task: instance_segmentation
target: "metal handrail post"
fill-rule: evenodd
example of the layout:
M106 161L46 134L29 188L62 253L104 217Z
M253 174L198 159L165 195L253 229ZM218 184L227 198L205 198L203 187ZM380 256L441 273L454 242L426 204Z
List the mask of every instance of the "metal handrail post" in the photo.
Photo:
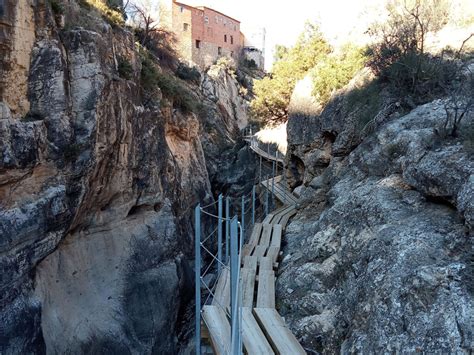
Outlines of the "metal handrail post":
M265 216L269 215L268 214L269 208L269 182L267 178L266 194L265 199Z
M272 195L271 199L272 207L273 209L274 203L274 197L275 179L275 161L273 161L272 166Z
M231 354L238 354L238 344L237 339L239 330L237 321L238 317L237 310L238 305L236 295L238 284L238 271L239 267L238 262L238 222L236 217L234 217L231 223L231 258L230 262L231 282L231 328L232 350Z
M200 204L198 204L195 209L195 314L195 334L196 354L199 355L201 354L201 295L200 291L201 269L201 217Z
M256 189L255 184L252 189L252 225L256 224L255 223L255 205Z
M230 201L228 195L226 198L226 205L225 207L226 211L225 216L226 214L225 234L225 263L227 263L229 259L229 247L230 227Z
M242 237L240 241L240 245L242 248L243 244L243 238L245 238L245 196L242 196L241 201L241 207L242 211L241 212L241 225Z
M223 213L223 197L221 193L218 198L218 253L217 257L219 262L217 263L218 267L218 274L219 276L221 271L222 253L222 233Z

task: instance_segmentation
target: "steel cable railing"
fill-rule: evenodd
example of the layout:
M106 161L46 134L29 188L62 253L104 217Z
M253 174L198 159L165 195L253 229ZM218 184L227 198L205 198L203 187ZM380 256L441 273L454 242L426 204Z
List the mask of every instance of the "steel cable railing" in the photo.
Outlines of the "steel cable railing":
M195 248L196 252L195 265L196 297L196 351L199 355L201 342L200 333L201 321L202 315L201 292L201 286L206 290L207 296L203 304L208 305L212 296L212 304L220 308L231 319L231 349L225 348L226 353L231 354L242 353L242 312L241 308L242 300L242 293L240 287L241 254L246 234L257 221L262 222L270 209L269 202L270 191L272 196L272 205L274 205L275 185L275 178L279 163L278 158L273 160L271 178L267 172L266 186L262 189L262 168L261 157L259 172L254 178L246 182L253 184L252 190L237 198L219 195L218 199L204 206L195 206ZM222 304L216 294L220 279L228 272L230 273L230 296L231 300L230 313L228 307ZM217 220L217 226L202 239L201 234L201 219L203 215L210 219L210 225ZM201 250L211 259L201 274ZM212 247L204 245L217 235L217 254L211 251ZM211 272L217 267L216 279L210 285L204 278ZM249 144L255 144L253 138ZM225 254L221 251L225 246ZM285 188L282 193L287 193ZM270 189L270 179L272 185Z

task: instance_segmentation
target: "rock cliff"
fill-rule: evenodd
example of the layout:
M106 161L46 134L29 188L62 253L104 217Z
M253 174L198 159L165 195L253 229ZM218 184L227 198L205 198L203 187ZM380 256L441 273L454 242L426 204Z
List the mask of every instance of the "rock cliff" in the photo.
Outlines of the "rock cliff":
M468 353L474 350L473 214L474 188L474 158L471 141L445 138L440 131L446 116L442 100L421 106L406 114L395 114L394 104L386 101L372 131L364 134L353 119L353 113L346 110L347 92L357 84L353 82L345 89L322 111L311 98L311 88L301 83L293 98L293 108L288 124L289 180L302 191L298 213L287 229L285 252L277 287L280 310L310 353ZM462 130L468 132L474 125L474 120L471 116L465 120Z
M191 298L192 282L189 261L192 257L192 209L197 201L213 201L212 187L222 163L218 154L243 149L238 143L238 128L246 124L246 103L239 97L239 84L225 69L217 68L203 76L200 85L189 84L208 109L205 114L185 113L163 98L157 106L143 105L142 90L139 85L141 63L132 33L98 19L100 30L77 27L59 29L47 1L6 1L1 13L0 170L0 354L30 353L144 353L169 354L178 352L177 322ZM117 69L118 58L125 58L131 65L131 78L123 79ZM220 184L230 184L221 177ZM228 162L225 169L233 169Z

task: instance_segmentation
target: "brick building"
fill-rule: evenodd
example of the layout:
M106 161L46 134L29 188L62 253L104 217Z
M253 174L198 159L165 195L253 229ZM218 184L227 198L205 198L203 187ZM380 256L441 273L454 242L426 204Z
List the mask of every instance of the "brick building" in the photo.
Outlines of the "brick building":
M211 65L220 57L224 56L231 57L237 60L243 47L244 39L240 29L240 21L205 6L192 6L173 0L171 12L171 26L178 39L178 47L182 57L195 63L203 68Z

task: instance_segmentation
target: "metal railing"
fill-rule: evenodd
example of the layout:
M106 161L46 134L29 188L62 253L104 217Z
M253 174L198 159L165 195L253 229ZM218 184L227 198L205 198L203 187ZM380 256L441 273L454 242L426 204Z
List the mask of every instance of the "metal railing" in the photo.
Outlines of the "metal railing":
M196 339L196 353L200 355L201 347L201 333L202 307L210 302L211 296L217 305L230 318L231 326L231 347L227 354L242 354L241 295L239 284L240 277L241 253L247 230L250 230L257 220L263 220L265 215L262 211L258 212L256 202L262 198L262 193L257 194L257 186L253 185L252 190L247 194L237 199L236 203L232 204L232 197L219 195L217 201L203 207L199 204L195 208L195 295L196 303L195 307L196 321L195 325ZM226 270L230 270L230 286L231 294L230 311L216 299L215 291L220 278ZM204 215L216 221L217 226L211 232L204 236L202 232L202 219ZM207 284L205 277L213 268L217 266L217 277L212 285ZM213 253L205 244L217 235L217 252ZM204 255L211 258L210 263L203 268L202 261ZM209 293L202 303L201 292L201 285ZM237 210L238 203L241 212L237 215L232 215L231 211ZM213 213L207 210L217 205L217 212ZM268 205L263 209L268 212ZM224 200L225 202L225 214L224 211Z
M195 322L196 354L201 354L201 325L203 306L208 304L211 298L216 301L217 306L229 317L231 326L231 349L226 349L227 354L242 354L242 322L241 291L239 286L241 259L241 253L246 234L257 221L262 221L275 206L274 200L275 186L275 178L278 173L278 164L282 162L277 159L272 160L271 175L266 173L266 189L259 189L257 194L257 186L260 187L262 182L262 156L259 154L260 160L259 171L254 180L252 190L248 193L238 198L234 198L220 194L217 200L205 206L198 204L195 208L195 309L196 318ZM230 311L216 299L215 291L219 280L228 269L230 273ZM212 232L202 235L202 219L204 215L211 218L211 228L216 225ZM204 277L217 267L217 276L212 285L207 284ZM211 252L212 247L207 247L206 243L212 242L216 235L217 252ZM203 273L202 256L209 256L211 260L205 267ZM206 299L202 303L201 294L201 285L208 292ZM285 183L285 167L282 163L283 178ZM257 201L264 201L262 206L257 207ZM208 211L217 205L217 211ZM287 191L285 187L284 192L285 203ZM268 185L271 178L271 187ZM240 213L236 212L240 208Z

